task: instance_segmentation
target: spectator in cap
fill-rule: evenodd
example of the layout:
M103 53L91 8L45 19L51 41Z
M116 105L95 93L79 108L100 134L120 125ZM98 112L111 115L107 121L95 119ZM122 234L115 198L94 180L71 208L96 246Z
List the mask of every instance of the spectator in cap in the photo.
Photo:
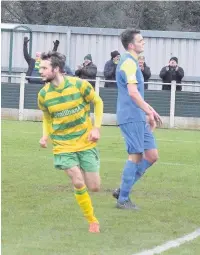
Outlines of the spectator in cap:
M160 72L160 78L162 79L163 83L171 83L172 81L176 81L177 84L181 84L181 81L184 76L184 72L183 68L179 67L178 64L178 58L176 57L171 57L171 58L168 65L162 68ZM171 85L163 85L162 88L162 90L171 90ZM177 91L181 91L182 90L182 86L181 85L177 85L176 88Z
M111 59L108 61L106 63L104 67L104 74L105 80L116 80L115 73L116 75L116 68L120 58L120 53L118 51L114 51L112 52L111 53ZM105 85L105 87L110 87L114 88L115 87L116 89L116 82L106 82Z
M144 82L148 82L148 81L151 76L151 74L150 67L147 66L145 62L145 57L143 56L139 56L138 61L139 67L140 67L144 78ZM148 89L148 84L146 84L148 83L144 84L145 89Z
M82 79L93 80L97 79L96 78L97 72L97 66L92 62L92 58L91 54L87 54L84 58L84 63L82 65L78 66L78 68L75 72L75 76L77 76ZM95 81L89 81L94 88L95 86Z

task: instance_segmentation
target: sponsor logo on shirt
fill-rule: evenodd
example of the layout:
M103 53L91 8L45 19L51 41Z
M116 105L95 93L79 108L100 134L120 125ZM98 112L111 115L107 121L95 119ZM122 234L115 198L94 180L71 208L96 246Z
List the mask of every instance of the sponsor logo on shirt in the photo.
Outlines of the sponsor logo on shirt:
M72 115L79 112L81 110L80 106L78 106L72 109L69 109L65 110L55 113L54 112L54 116L55 118L59 118L67 116Z

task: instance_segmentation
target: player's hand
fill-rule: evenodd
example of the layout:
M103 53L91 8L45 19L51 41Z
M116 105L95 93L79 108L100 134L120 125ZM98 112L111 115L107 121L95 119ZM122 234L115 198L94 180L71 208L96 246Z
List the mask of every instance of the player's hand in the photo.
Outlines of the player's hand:
M156 123L153 112L150 112L152 113L147 115L149 116L147 116L151 131L153 132L156 127Z
M100 132L99 128L93 128L90 132L88 137L89 141L97 142L100 138Z
M39 142L41 147L43 148L47 148L48 137L46 136L42 136L42 137Z
M154 110L153 111L154 120L156 121L156 125L159 127L163 126L162 125L162 120L159 114Z

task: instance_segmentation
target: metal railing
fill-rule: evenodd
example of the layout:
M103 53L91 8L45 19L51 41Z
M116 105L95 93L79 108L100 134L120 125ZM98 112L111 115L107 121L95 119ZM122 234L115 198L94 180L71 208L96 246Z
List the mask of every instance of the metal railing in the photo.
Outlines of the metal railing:
M20 84L19 103L19 114L18 119L21 120L19 121L24 120L24 100L25 90L25 86L27 86L30 84L26 84L26 78L29 78L40 79L40 77L32 77L26 76L26 74L25 73L21 73L21 75L10 75L2 74L1 77L11 77L20 78ZM149 84L159 85L160 86L165 85L169 85L171 86L170 97L170 106L169 123L169 127L172 128L174 127L175 121L175 117L176 97L176 86L180 84L176 84L176 81L172 81L171 83L153 82L146 82ZM104 80L99 77L97 77L96 80L89 80L88 78L89 83L91 81L95 81L95 90L98 95L99 95L101 86L101 83L108 82L115 82L117 81L109 80ZM186 84L182 83L181 86L194 86L200 88L200 84ZM196 92L196 93L200 93L200 92ZM200 106L200 101L199 104Z

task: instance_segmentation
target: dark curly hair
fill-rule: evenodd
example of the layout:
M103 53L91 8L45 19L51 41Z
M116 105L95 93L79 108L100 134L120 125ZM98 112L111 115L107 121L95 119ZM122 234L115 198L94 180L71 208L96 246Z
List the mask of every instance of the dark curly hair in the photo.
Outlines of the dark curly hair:
M43 52L41 55L41 60L50 60L51 64L53 69L57 67L59 67L60 72L63 73L64 71L65 64L66 60L66 56L60 53L54 51L50 51L47 53Z

